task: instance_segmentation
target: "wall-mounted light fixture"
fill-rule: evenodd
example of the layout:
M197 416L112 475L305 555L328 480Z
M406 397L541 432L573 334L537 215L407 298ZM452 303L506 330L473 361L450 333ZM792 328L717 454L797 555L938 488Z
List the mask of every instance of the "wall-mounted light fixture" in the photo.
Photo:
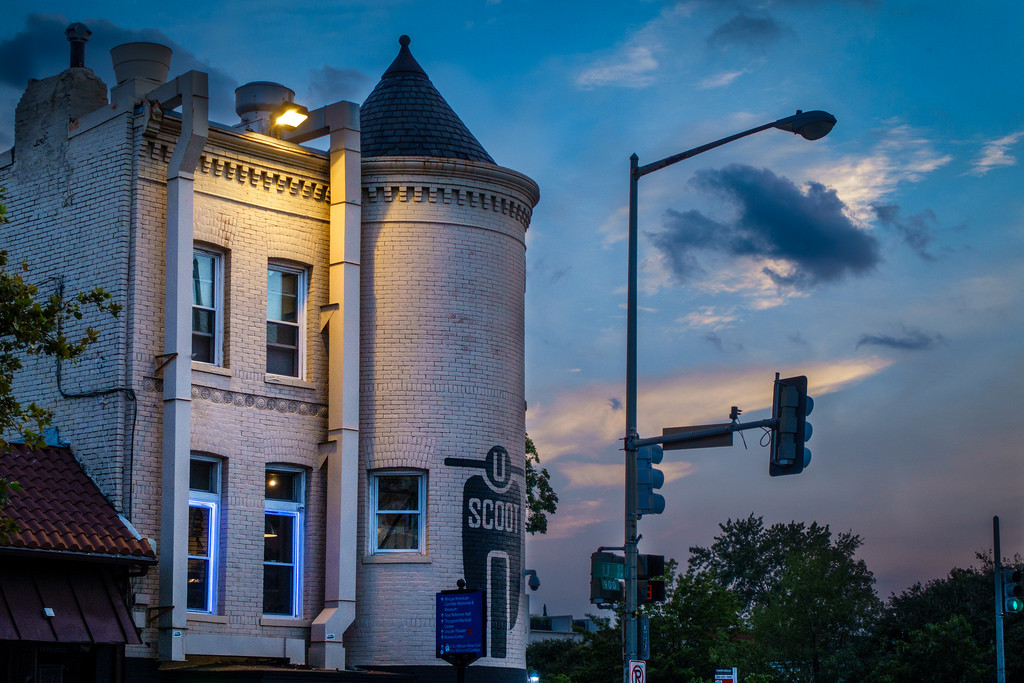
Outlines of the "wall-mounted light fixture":
M295 128L305 121L309 116L309 112L306 107L292 102L283 102L271 115L271 120L274 127Z

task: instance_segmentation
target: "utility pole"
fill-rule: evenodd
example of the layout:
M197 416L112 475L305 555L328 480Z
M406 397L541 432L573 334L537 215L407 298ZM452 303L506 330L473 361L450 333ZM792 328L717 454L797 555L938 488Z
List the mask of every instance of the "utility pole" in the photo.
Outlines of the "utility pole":
M1002 583L1003 579L1001 564L999 517L994 515L993 520L994 552L994 574L996 625L996 648L997 670L997 683L1005 683L1004 639L1003 626L1004 591Z

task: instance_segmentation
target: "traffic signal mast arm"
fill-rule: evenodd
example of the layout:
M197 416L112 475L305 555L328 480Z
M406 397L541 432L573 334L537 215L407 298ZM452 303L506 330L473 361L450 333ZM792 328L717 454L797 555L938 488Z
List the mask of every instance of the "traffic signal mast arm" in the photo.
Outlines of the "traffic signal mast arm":
M705 439L711 437L724 435L739 431L759 428L770 429L777 427L779 422L778 418L770 418L750 423L744 423L734 422L711 426L703 429L672 434L667 434L657 437L635 438L626 442L625 447L628 450L650 445L661 445L671 449L673 444L678 444L690 441Z

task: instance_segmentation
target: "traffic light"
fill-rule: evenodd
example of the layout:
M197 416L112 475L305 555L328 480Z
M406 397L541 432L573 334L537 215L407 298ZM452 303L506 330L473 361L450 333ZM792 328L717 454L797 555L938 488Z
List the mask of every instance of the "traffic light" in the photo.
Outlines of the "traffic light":
M1021 586L1024 581L1024 574L1020 570L1012 569L1003 569L1004 613L1019 613L1024 612L1024 587Z
M781 379L776 374L773 403L773 420L777 421L772 430L770 468L770 476L798 474L808 465L811 459L811 451L803 446L812 435L812 425L805 419L813 410L813 399L807 395L807 378L803 376Z
M662 487L664 483L664 473L652 466L662 462L663 456L663 448L659 445L641 446L637 451L637 511L638 515L663 513L665 508L665 500L663 496L653 491Z
M664 574L664 556L658 555L639 554L637 570L638 586L638 594L637 598L638 604L648 604L654 602L662 602L666 601Z
M623 601L623 587L622 582L625 577L624 558L620 555L598 551L591 554L591 589L590 602L601 604Z

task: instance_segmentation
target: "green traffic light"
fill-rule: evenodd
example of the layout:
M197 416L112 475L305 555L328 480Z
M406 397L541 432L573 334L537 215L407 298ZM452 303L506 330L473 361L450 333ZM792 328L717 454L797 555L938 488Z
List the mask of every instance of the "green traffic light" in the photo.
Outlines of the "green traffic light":
M1006 599L1006 611L1010 613L1019 613L1024 611L1024 600L1014 597Z

